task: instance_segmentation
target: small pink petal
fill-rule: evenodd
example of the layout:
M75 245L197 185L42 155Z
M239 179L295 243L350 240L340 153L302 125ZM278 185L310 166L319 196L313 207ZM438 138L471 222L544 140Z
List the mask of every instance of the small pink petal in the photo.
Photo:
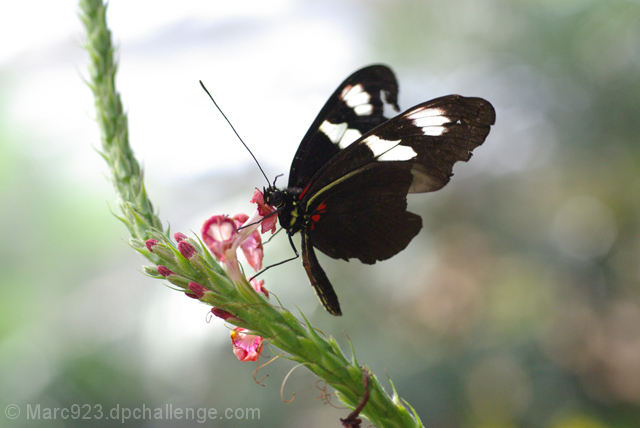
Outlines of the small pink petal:
M262 293L263 293L268 299L269 295L268 291L264 288L264 280L258 280L254 278L249 282L252 286L257 292Z
M262 217L260 216L258 211L257 211L250 217L245 214L238 214L233 217L237 224L238 228L243 227L240 231L240 246L249 264L256 272L260 270L262 266L263 254L263 249L261 235L258 233L257 228Z
M260 270L262 266L263 254L263 247L261 241L261 235L256 231L241 244L241 248L248 262L256 272Z
M270 230L272 233L275 232L277 220L277 214L271 214L275 211L275 208L269 205L264 202L264 197L263 193L259 189L255 189L252 199L249 201L252 203L256 203L259 214L265 219L261 222L262 229L261 231L263 234Z
M235 221L236 219L236 224L241 225L245 223L249 218L250 217L246 214L242 213L238 213L232 217Z

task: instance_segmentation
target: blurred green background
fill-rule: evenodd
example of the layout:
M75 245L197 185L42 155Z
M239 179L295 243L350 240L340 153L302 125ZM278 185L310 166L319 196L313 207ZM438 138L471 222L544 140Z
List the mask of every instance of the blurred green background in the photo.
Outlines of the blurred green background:
M266 185L254 164L196 83L202 78L270 176L287 172L297 144L328 96L347 74L369 63L384 62L397 71L402 108L449 93L484 97L495 105L498 123L468 164L457 164L451 184L435 194L410 196L410 209L423 217L424 228L407 249L391 260L370 267L320 258L341 300L344 316L336 319L323 312L298 261L265 273L266 287L294 312L298 306L324 334L336 336L346 351L352 341L360 363L368 366L391 391L386 375L429 427L448 428L595 428L640 426L640 145L640 5L637 1L597 0L360 1L182 2L164 7L153 1L111 1L109 20L120 50L119 86L130 117L132 145L145 169L149 194L172 230L192 234L210 214L250 212L253 188ZM220 320L207 320L208 308L140 274L143 259L128 247L126 229L109 213L115 199L105 166L95 150L100 142L90 92L84 83L86 58L75 1L0 5L0 177L1 235L0 279L0 427L180 427L337 426L348 411L324 403L323 384L300 367L281 385L294 364L281 358L256 373L263 386L253 380L256 364L239 362L232 353L227 328ZM218 419L105 420L110 411L167 407L218 410ZM266 246L267 264L291 256L285 235ZM45 409L69 408L68 418L45 419ZM40 420L28 419L27 404L33 410L40 404ZM263 363L279 351L266 348Z

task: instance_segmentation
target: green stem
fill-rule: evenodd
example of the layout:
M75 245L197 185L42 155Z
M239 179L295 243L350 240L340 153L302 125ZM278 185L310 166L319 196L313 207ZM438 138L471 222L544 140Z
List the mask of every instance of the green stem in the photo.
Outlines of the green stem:
M110 166L112 181L120 199L118 203L131 205L144 224L162 232L162 223L153 211L153 207L145 191L142 172L129 144L127 116L124 112L120 96L115 87L115 79L117 68L114 58L114 49L112 44L111 33L106 24L106 7L101 0L81 0L80 5L82 12L81 16L87 32L87 39L85 46L90 56L89 71L90 76L89 85L94 95L98 123L101 131L102 155ZM130 228L130 232L136 239L146 239L147 233L145 226L139 225L140 227ZM130 223L137 226L140 221L135 221Z
M233 324L249 329L286 353L289 358L302 364L336 390L341 400L352 409L359 405L365 393L363 382L363 370L354 359L349 361L333 338L320 337L307 320L303 323L286 310L271 304L252 289L248 282L233 283L219 265L197 241L189 240L198 253L187 260L165 232L145 191L142 171L129 145L127 119L115 83L116 69L111 34L106 23L106 5L100 0L80 0L81 16L87 31L86 49L89 53L89 85L93 91L102 140L101 153L109 166L112 180L118 196L118 204L122 213L121 219L127 226L132 236L131 246L156 265L162 264L173 273L165 278L153 267L145 267L146 273L154 277L165 279L183 290L187 290L187 284L193 280L210 290L202 300L213 306L225 309L238 318ZM406 408L395 393L391 396L384 391L374 375L370 375L369 384L370 397L361 414L378 427L422 427L419 419ZM154 251L149 251L145 245L147 238L159 241Z

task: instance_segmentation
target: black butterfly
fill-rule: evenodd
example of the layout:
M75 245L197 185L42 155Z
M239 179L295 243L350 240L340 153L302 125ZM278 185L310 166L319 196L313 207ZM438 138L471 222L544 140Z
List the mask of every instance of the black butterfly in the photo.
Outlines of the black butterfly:
M390 258L405 248L422 227L421 217L407 211L407 194L435 191L446 185L452 175L452 169L455 162L469 160L472 150L483 143L495 121L495 110L485 99L449 95L420 104L391 119L383 116L385 104L397 110L398 84L392 71L384 65L373 65L355 72L342 83L325 104L303 139L292 162L287 188L281 190L272 185L264 189L265 201L277 209L281 226L285 229L297 258L298 254L291 238L297 232L301 232L303 263L311 283L325 308L333 315L342 315L337 296L316 257L314 247L333 258L347 260L355 257L367 265ZM345 140L355 134L358 138L351 142Z

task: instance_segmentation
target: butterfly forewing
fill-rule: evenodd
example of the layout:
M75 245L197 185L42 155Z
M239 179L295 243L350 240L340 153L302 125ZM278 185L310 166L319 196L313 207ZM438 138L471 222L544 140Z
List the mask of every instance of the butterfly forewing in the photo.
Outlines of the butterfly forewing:
M398 171L411 171L413 180L406 193L420 193L438 190L446 184L452 175L453 165L459 161L467 161L471 156L471 151L483 143L495 119L495 112L491 104L481 98L468 98L457 95L451 95L420 104L389 120L370 131L331 159L312 179L307 192L311 198L318 198L324 192L343 182L351 173L368 164L380 165L389 164L397 165Z
M408 146L417 154L407 161L414 163L411 170L415 178L408 193L420 193L438 190L448 183L455 163L459 161L469 161L472 150L483 143L490 130L490 126L495 123L495 111L489 102L479 98L469 98L451 94L416 106L372 131L369 139L363 137L363 144L372 146L371 142L380 139L386 141L400 141L397 147L387 154L389 160L394 160L393 152ZM407 157L398 152L397 160L401 161Z
M397 101L398 85L394 74L387 66L374 65L359 70L347 78L332 95L320 112L304 137L294 157L290 170L288 188L293 189L302 189L309 183L314 174L332 158L356 138L348 139L349 135L359 137L387 120L384 114L385 106L389 106L398 111Z

